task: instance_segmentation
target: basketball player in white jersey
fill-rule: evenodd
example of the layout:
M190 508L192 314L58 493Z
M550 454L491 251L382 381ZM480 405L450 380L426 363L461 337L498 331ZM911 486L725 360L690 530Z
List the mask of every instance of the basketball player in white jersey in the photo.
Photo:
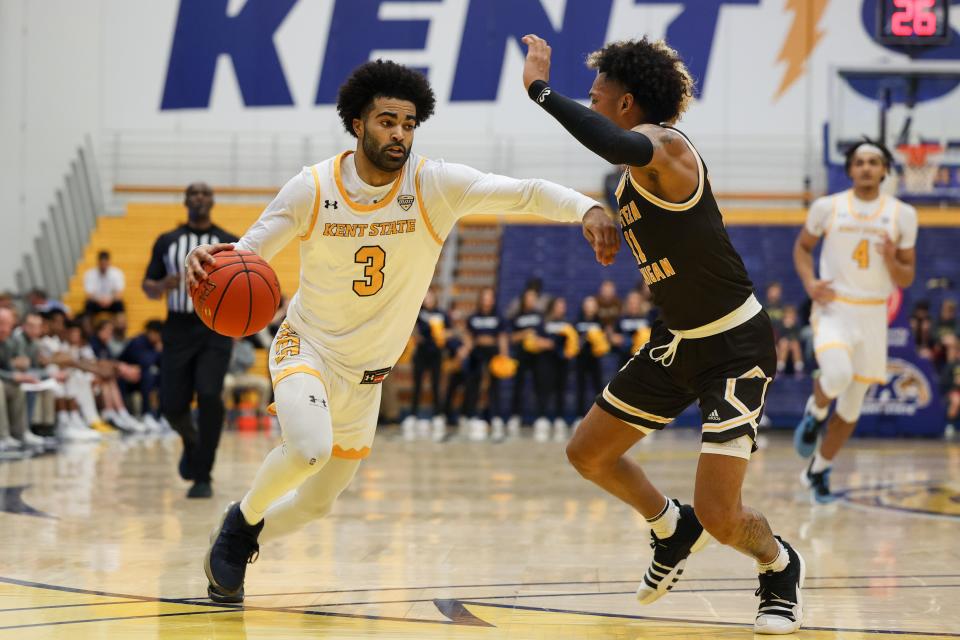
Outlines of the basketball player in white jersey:
M852 189L815 200L805 223L794 246L795 267L813 304L812 319L815 353L820 372L807 403L803 419L795 429L794 444L800 456L811 459L804 476L816 504L832 502L828 478L834 458L855 429L869 385L886 382L887 326L887 299L895 289L909 286L915 277L917 214L914 208L891 196L882 194L880 187L891 168L892 156L884 146L866 140L852 147L846 156L846 170L853 183ZM813 251L822 239L823 243L818 276L813 270ZM834 412L828 423L829 407L836 400Z
M205 563L210 598L218 602L242 602L246 564L258 554L260 532L266 540L288 533L327 513L372 447L383 381L405 348L430 283L443 242L459 217L472 213L533 212L559 221L580 222L601 264L611 264L619 246L615 225L598 203L570 189L541 180L520 180L482 173L463 165L428 160L411 152L415 128L433 114L435 98L425 76L393 62L379 60L359 66L340 89L337 108L346 130L359 140L356 148L307 168L291 180L234 247L252 251L268 260L290 241L299 242L301 259L300 287L290 302L287 318L274 341L269 361L284 442L268 454L242 501L230 505L213 535ZM199 246L188 258L190 285L206 278L201 263L213 264L216 253L234 245Z

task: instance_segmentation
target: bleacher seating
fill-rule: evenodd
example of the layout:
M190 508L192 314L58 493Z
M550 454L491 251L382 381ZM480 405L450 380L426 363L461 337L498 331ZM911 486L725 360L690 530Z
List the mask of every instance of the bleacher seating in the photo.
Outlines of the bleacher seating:
M96 264L97 252L102 249L110 251L113 265L121 269L126 277L126 290L124 296L128 318L129 336L139 333L148 319L165 317L165 302L149 300L140 288L155 239L163 232L168 231L185 222L186 214L181 203L131 203L123 217L100 217L83 256L78 264L63 302L74 312L82 311L84 305L83 274ZM244 204L222 203L216 205L213 211L214 223L240 236L256 219L263 209L263 203ZM299 258L297 243L292 243L272 260L271 264L277 273L283 294L289 298L297 289ZM258 359L254 370L265 370L266 352L258 350Z
M613 279L621 295L641 280L632 256L624 247L613 266L603 267L596 263L592 251L583 238L579 227L556 225L512 225L506 228L502 236L498 299L503 308L520 294L526 281L533 276L542 277L547 293L564 295L573 310L586 295L595 294L601 279ZM799 305L805 301L805 294L793 266L792 251L799 225L766 226L752 225L729 225L728 232L734 245L740 253L762 300L765 285L776 280L783 285L784 303ZM943 298L959 295L944 289L927 290L928 280L945 276L953 280L960 274L960 227L920 227L918 242L917 276L909 291L910 300L929 299L933 308L938 308Z

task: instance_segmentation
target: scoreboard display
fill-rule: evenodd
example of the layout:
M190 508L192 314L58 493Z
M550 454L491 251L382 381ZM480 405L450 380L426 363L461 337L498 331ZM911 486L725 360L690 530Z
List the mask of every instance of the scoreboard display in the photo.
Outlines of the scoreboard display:
M949 21L949 8L950 0L878 0L878 14L877 39L882 43L888 45L915 46L942 45L949 41L951 31Z

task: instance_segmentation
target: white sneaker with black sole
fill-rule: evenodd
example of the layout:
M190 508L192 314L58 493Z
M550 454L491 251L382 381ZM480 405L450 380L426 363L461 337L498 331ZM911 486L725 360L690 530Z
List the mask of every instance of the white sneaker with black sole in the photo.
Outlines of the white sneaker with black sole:
M643 580L637 590L638 601L644 605L653 603L672 589L682 575L687 558L704 547L710 539L710 535L702 526L695 514L692 506L680 503L674 499L673 501L681 511L673 536L660 540L651 529L651 546L654 550L654 555Z

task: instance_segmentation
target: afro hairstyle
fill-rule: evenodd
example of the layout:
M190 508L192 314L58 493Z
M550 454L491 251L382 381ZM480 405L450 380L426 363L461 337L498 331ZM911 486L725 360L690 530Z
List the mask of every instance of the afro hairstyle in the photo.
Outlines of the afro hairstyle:
M607 78L623 85L642 109L648 122L656 124L676 122L688 108L693 96L694 82L679 54L662 40L651 41L644 37L639 40L620 41L611 43L587 56L587 66L605 74Z
M410 101L416 106L417 126L427 120L434 112L436 99L428 80L423 74L409 67L387 60L378 59L358 66L340 88L337 101L337 110L346 131L356 137L353 127L353 119L362 119L377 97L386 97Z

